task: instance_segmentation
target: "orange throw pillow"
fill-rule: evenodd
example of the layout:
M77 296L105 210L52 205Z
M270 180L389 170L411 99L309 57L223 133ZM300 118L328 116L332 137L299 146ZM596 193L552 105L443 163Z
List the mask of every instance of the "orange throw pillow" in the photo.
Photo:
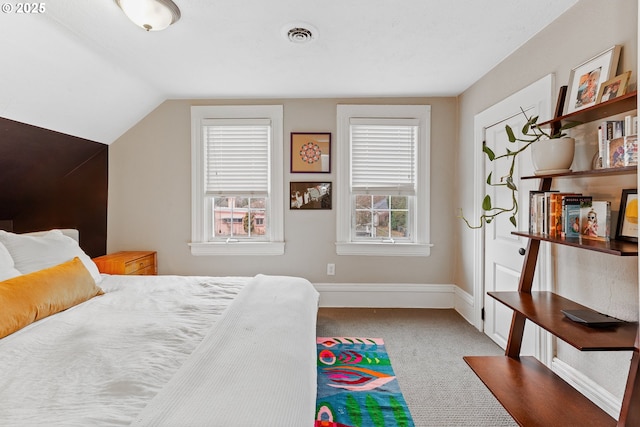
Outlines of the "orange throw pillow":
M38 320L66 309L104 293L96 284L92 276L79 258L75 258L59 265L16 277L0 282L0 339Z

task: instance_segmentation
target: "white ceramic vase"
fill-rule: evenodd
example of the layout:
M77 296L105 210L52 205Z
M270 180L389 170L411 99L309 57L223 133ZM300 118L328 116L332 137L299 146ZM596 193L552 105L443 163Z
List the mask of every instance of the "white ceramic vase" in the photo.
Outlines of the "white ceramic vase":
M561 138L540 140L532 144L531 149L533 163L536 174L547 174L569 172L573 161L575 149L575 139L570 137L565 137Z

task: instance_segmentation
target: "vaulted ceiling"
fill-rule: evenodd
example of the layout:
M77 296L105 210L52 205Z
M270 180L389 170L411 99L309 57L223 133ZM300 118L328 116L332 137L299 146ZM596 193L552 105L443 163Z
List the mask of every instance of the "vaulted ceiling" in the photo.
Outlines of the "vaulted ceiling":
M38 14L0 13L0 34L2 57L0 71L0 116L103 143L111 143L166 99L187 98L266 98L428 96L457 96L502 60L579 0L327 0L319 2L304 0L174 0L181 10L181 20L162 32L146 32L129 21L113 0L55 0L44 2L46 12ZM291 43L283 34L289 27L308 23L315 31L316 38L308 44Z

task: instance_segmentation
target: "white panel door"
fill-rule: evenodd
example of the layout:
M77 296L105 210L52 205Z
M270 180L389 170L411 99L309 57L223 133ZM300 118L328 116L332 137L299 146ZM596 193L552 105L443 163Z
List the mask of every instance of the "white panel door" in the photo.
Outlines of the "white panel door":
M517 291L524 257L519 251L527 248L528 240L511 234L515 229L506 215L485 227L474 239L475 257L474 301L484 310L485 315L479 326L494 341L505 349L511 322L512 311L485 294L492 291ZM555 101L554 76L549 74L478 114L474 117L475 164L477 173L473 200L481 201L488 189L485 183L489 171L494 170L494 180L505 174L496 170L503 167L488 161L482 150L482 142L486 141L495 153L502 153L509 143L504 126L509 123L516 134L519 134L526 120L522 113L523 108L529 116L538 115L541 123L552 118L552 105ZM534 355L545 363L550 357L550 348L548 335L531 323L527 321L521 354ZM517 221L519 230L528 230L528 205L529 191L539 188L539 179L520 180L516 178L520 210ZM541 244L533 287L537 290L550 290L540 288L540 283L551 283L548 277L540 278L540 273L549 274L548 263L548 245ZM530 152L519 155L514 177L534 175ZM511 192L492 193L493 205L510 203Z
M517 291L527 243L527 239L510 234L516 229L509 220L510 214L502 214L485 227L485 292L498 291ZM485 333L501 347L506 348L512 315L512 310L485 294ZM530 154L526 152L517 157L514 181L519 190L516 194L520 208L517 217L518 230L526 230L528 226L528 203L529 191L536 188L537 180L520 180L519 176L532 175L533 171ZM509 143L504 125L509 124L515 132L520 132L527 119L521 114L517 114L486 129L485 136L486 143L497 155L506 152L507 146L514 151L514 143ZM513 204L511 191L503 187L487 187L487 192L491 197L493 206L509 207ZM510 158L485 162L485 174L492 172L493 182L498 182L510 167ZM535 351L535 338L532 334L532 327L527 324L521 354L533 355ZM537 114L533 107L527 114Z

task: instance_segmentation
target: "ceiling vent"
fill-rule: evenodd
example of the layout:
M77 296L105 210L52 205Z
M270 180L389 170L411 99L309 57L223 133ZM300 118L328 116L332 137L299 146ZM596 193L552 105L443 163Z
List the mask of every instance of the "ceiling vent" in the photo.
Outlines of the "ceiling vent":
M282 33L284 37L288 40L293 43L301 44L308 43L314 41L317 37L318 32L316 28L308 24L304 23L295 23L284 26Z

